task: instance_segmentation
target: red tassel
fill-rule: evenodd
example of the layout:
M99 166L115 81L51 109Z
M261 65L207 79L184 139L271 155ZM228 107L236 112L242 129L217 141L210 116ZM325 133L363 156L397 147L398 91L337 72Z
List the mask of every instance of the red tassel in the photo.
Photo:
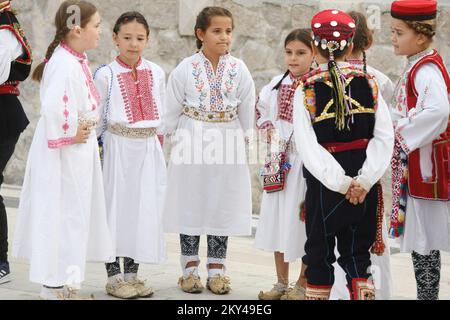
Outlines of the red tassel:
M305 214L306 216L305 204L303 201L300 205L300 221L305 222L306 217Z
M371 253L380 256L384 253L385 247L382 236L383 223L384 207L383 196L383 192L381 183L378 183L377 186L378 195L377 212L376 238L374 243L371 248Z

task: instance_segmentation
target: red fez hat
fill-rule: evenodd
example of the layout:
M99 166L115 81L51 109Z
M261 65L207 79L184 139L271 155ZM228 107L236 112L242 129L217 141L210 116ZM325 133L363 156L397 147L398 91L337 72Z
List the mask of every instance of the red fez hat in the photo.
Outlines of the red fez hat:
M331 52L338 49L343 50L352 42L356 29L355 21L350 16L344 12L336 9L331 9L329 10L325 10L318 13L314 16L311 22L311 26L313 33L313 38L315 46L320 47L324 50L328 48Z
M434 0L397 0L392 3L391 8L391 16L398 19L404 20L417 21L430 20L436 18L437 10L437 2Z

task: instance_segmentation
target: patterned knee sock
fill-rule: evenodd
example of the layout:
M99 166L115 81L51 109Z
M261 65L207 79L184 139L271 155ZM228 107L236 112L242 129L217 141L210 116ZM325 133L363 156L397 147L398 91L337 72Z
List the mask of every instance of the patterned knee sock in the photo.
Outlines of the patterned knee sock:
M186 256L196 256L198 255L200 239L200 236L192 236L181 234L180 235L180 236L181 255Z
M124 280L127 282L131 281L131 280L136 278L137 276L139 266L133 259L126 257L124 259Z
M107 272L108 278L114 278L119 275L121 275L120 264L120 258L118 257L116 257L116 261L112 263L107 263L105 264Z
M417 300L439 300L439 292L440 272L441 266L440 251L432 250L429 255L421 255L415 252L412 252L412 257L415 275L417 286Z

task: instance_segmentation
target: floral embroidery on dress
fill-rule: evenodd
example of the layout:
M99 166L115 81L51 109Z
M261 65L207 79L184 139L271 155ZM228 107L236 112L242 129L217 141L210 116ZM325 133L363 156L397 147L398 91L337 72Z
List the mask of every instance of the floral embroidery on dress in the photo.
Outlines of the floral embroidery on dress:
M218 111L223 111L224 107L223 99L221 89L222 85L222 81L226 64L226 58L222 56L220 59L217 69L217 74L215 75L212 67L210 62L203 55L204 59L204 65L210 89L210 106L211 110Z
M227 73L228 74L228 78L226 82L225 83L225 96L228 97L228 96L233 90L235 86L235 79L237 75L237 64L235 61L234 63L230 63L230 68Z
M201 109L205 109L204 102L207 96L207 94L205 90L205 83L201 77L202 73L201 67L199 62L192 62L193 69L192 72L193 77L194 75L195 83L194 83L196 90L200 93L199 100L199 106Z
M153 75L150 69L145 69L141 70L136 70L136 79L131 71L122 73L117 76L125 107L125 112L129 122L131 124L141 121L150 120L155 120L159 119L159 114L153 96Z

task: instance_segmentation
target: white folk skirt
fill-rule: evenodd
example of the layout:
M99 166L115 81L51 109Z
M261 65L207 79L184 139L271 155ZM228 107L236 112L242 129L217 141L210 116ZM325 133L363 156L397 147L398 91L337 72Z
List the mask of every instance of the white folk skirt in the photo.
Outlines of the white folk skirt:
M164 262L166 258L166 254L162 221L162 212L166 186L166 166L161 146L157 136L142 139L134 138L125 138L106 131L104 141L104 172L103 170L108 219L108 223L112 233L115 252L115 256L132 258L138 263L158 264Z

